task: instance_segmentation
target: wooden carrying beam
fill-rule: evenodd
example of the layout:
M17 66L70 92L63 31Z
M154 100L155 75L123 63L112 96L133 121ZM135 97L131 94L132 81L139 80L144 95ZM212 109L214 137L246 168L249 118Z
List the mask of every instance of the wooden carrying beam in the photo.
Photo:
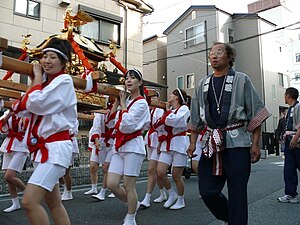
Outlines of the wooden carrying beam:
M78 119L87 120L93 120L94 119L94 115L90 115L82 113L78 113L78 115L77 113Z
M163 109L166 109L166 102L164 102L156 100L152 100L151 102L151 106Z
M12 71L29 76L33 77L33 65L29 63L18 60L10 57L4 56L2 56L2 65L0 65L0 69L11 71ZM109 86L97 83L97 93L102 94L103 94L115 97L119 97L119 94L120 90L114 87ZM86 80L84 79L73 76L71 76L73 80L74 84L74 87L78 89L85 89L86 87ZM101 72L98 71L100 75Z
M14 91L3 89L0 88L0 96L4 97L8 97L10 98L17 99L21 97L21 96L20 92Z
M8 40L0 37L0 51L2 51L8 48Z

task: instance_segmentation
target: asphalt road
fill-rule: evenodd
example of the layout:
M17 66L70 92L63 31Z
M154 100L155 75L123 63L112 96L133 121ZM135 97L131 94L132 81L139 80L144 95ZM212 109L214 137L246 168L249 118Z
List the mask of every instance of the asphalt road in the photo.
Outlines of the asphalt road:
M248 202L249 200L249 225L300 225L300 204L277 203L276 197L283 195L283 161L281 157L275 157L273 156L262 160L252 166L252 170L249 185ZM139 209L136 220L138 225L158 225L162 224L183 225L218 225L222 223L214 218L205 206L203 202L199 197L197 187L197 177L193 176L189 179L185 179L186 189L185 198L186 206L184 209L175 211L164 209L160 203L152 203L151 207L147 209ZM94 224L109 225L121 225L126 212L126 205L116 199L107 198L105 201L99 202L94 199L90 196L83 195L83 192L89 188L88 186L75 187L73 193L74 199L70 201L64 202L66 208L70 216L71 222L74 225ZM10 206L11 202L6 198L0 199L0 225L28 225L28 221L23 210L7 214L3 213L2 209ZM137 188L139 199L142 200L146 187L146 181L142 179L138 181ZM158 196L158 191L156 188L153 194L153 199ZM226 187L224 191L226 194Z

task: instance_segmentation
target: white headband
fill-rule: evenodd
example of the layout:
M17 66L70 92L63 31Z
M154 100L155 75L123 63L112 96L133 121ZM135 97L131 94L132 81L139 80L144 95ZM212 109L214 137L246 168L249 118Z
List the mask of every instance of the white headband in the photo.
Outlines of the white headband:
M142 81L142 75L140 71L134 68L132 69L130 69L126 72L129 73L131 71L135 71L138 75Z
M59 50L55 48L46 48L42 50L42 54L43 53L50 51L55 52L59 54L67 61L68 61L68 57L62 52Z
M178 87L177 89L183 102L184 105L186 102L184 99L184 98L180 89Z

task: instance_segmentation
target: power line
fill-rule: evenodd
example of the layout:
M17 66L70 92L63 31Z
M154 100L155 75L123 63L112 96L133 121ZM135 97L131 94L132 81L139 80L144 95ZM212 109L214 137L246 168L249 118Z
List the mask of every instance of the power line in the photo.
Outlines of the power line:
M279 31L280 30L285 29L292 26L299 24L300 24L300 21L293 23L279 28L259 34L254 35L244 38L231 42L229 43L236 43L244 41L258 37L275 32ZM143 62L143 65L149 65L158 61L162 60L175 58L179 57L186 56L193 54L202 53L200 52L205 52L210 49L208 48L206 49L204 49L192 52L179 54L180 55L176 55L160 58L161 59L152 60L148 62Z

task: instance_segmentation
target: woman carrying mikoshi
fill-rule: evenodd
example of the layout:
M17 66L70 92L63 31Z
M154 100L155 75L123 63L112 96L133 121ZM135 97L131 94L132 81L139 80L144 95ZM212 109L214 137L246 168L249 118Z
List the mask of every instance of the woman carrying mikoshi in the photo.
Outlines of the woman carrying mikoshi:
M21 116L26 116L31 119L24 138L28 146L29 150L33 155L35 169L29 180L24 192L22 203L28 218L30 224L35 225L50 225L47 213L41 204L44 200L51 212L55 225L69 225L70 221L67 213L61 201L61 197L58 182L60 177L64 175L71 162L73 146L69 132L76 125L77 115L77 101L73 81L70 75L65 73L66 64L71 60L72 47L68 41L56 38L52 38L42 52L41 64L33 64L34 77L29 88L23 97L13 105L14 112Z
M12 205L10 207L3 210L6 214L12 212L21 208L18 195L18 190L24 191L25 185L21 179L16 176L18 171L19 174L23 168L29 153L27 146L23 142L24 135L28 125L29 119L17 117L11 110L7 110L4 114L0 119L0 133L7 135L2 144L0 150L3 154L2 170L4 170L4 178L8 185L8 190L12 201Z
M100 138L100 133L101 115L100 113L94 113L94 117L92 126L90 129L89 134L88 151L90 151L90 173L91 185L91 189L85 192L84 191L84 195L88 195L97 194L98 192L97 188L98 178L98 173L99 165L101 164L100 151L98 144L97 145L99 136Z
M70 171L71 171L71 167L74 165L74 161L77 156L78 158L79 152L79 148L77 140L78 130L79 125L79 121L77 119L76 121L76 126L72 127L74 128L70 130L70 135L72 142L73 147L72 152L72 158L70 163L69 168L67 168L65 175L61 178L60 179L60 183L63 184L63 192L61 196L61 200L64 201L71 200L73 199L72 190L72 177Z
M153 107L150 106L150 117L151 121L150 123L150 127L144 139L147 151L148 161L149 159L148 166L148 170L147 175L148 173L147 188L146 193L144 198L140 204L141 208L149 208L150 206L150 202L152 193L156 184L159 188L160 196L153 201L153 202L158 203L160 203L166 200L167 200L167 196L162 184L158 181L157 183L157 168L159 156L159 154L157 154L158 140L158 132L155 130L154 125L157 121L163 115L164 111L164 110L159 108ZM158 96L154 97L152 97L151 100L159 100Z
M187 105L189 102L189 97L184 90L179 89L175 89L169 97L168 103L166 105L166 111L162 117L157 122L154 127L158 129L159 142L158 151L160 155L158 160L157 173L158 178L169 194L168 200L164 203L163 207L173 209L180 209L185 207L184 194L184 183L182 179L182 173L187 162L187 156L186 151L189 145L189 139L186 133L187 129L187 123L190 113L189 109ZM172 164L172 177L177 188L177 193L173 188L170 181L167 176L167 170Z
M112 156L113 153L112 148L114 141L114 128L108 128L107 126L110 112L109 108L108 111L104 114L100 114L99 122L100 122L99 126L97 128L97 134L93 135L92 135L91 139L94 140L95 144L99 150L98 154L91 156L91 160L94 160L94 163L98 163L98 168L100 163L101 165L102 163L102 171L103 177L102 182L102 186L98 194L91 196L94 198L101 201L105 200L107 188L107 175ZM112 195L110 193L109 197Z
M147 102L144 98L143 85L143 81L141 72L135 69L129 69L125 75L125 87L131 93L128 97L124 91L120 91L120 96L115 101L111 110L110 116L115 119L111 120L108 126L116 129L114 152L108 172L107 184L111 191L121 200L127 203L128 211L123 225L136 225L135 217L138 206L138 199L135 186L138 175L139 176L142 164L146 153L142 133L148 126L150 122L150 114ZM120 181L123 175L123 186L120 186Z

